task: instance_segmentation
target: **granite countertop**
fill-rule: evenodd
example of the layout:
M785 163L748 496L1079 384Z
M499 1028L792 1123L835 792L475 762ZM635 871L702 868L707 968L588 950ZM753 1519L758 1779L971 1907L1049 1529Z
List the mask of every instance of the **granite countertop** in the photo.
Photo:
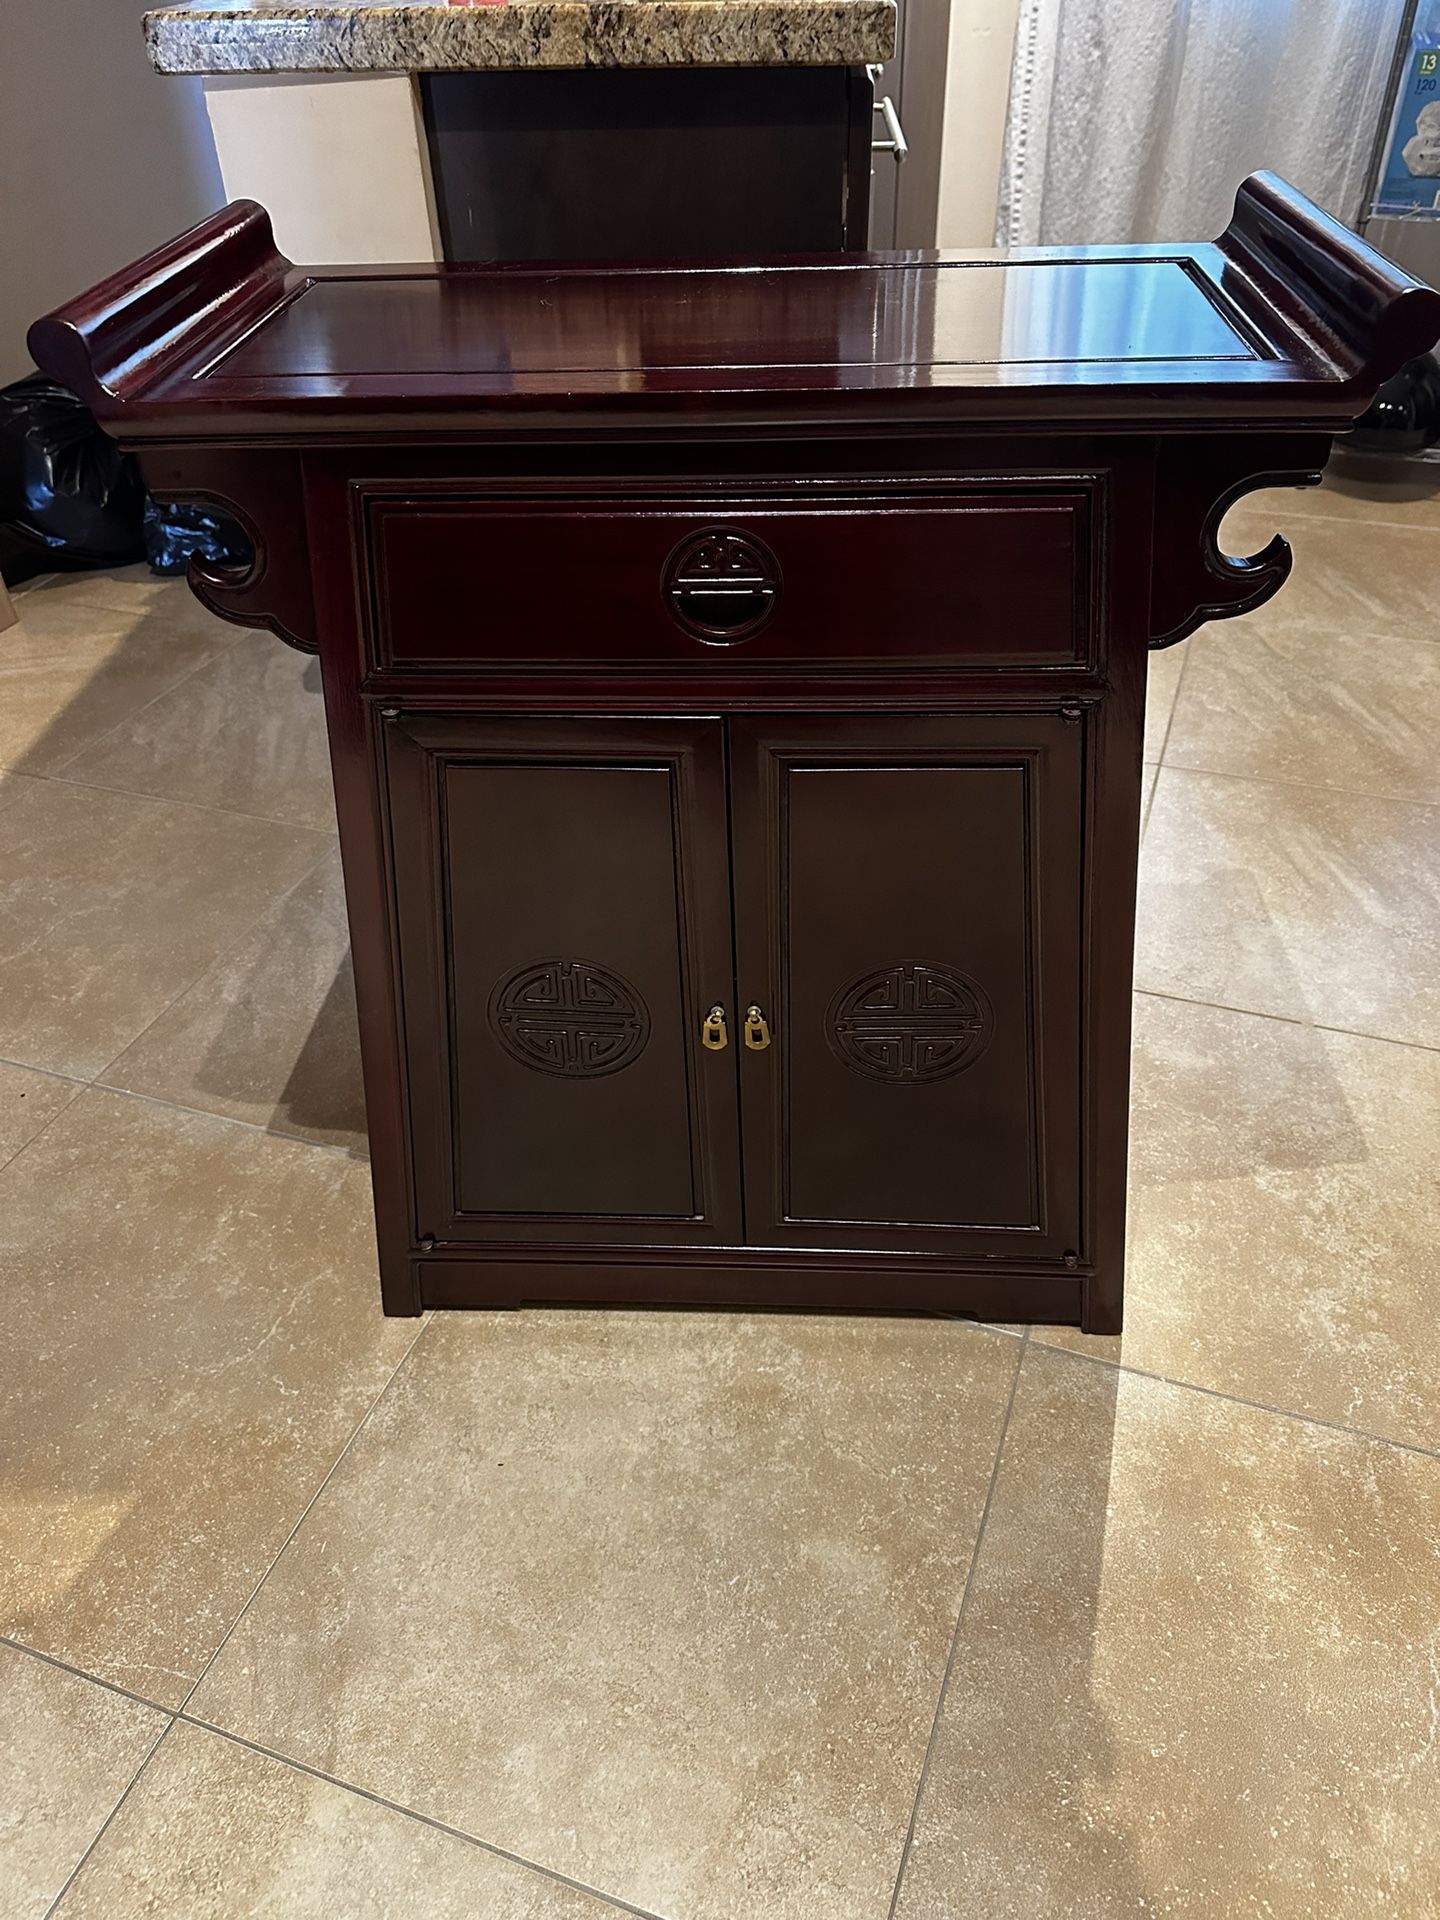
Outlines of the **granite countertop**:
M895 0L457 0L314 0L314 4L271 4L269 0L181 0L145 14L145 33L152 64L163 73L426 71L542 68L851 65L886 59L895 50Z

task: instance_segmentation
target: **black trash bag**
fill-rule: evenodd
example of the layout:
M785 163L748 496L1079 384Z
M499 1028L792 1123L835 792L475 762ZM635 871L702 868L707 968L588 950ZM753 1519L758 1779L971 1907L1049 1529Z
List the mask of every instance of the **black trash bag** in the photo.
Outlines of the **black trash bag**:
M1381 386L1372 405L1340 443L1346 450L1371 455L1404 455L1418 453L1440 440L1440 363L1433 351L1407 362L1399 372Z
M125 564L144 558L143 523L144 489L138 464L99 428L90 412L72 392L39 373L0 390L0 574L13 583L43 572Z
M147 497L144 510L144 542L151 570L164 576L184 572L193 554L218 567L248 568L253 559L253 545L236 519L215 509L193 504L156 501Z

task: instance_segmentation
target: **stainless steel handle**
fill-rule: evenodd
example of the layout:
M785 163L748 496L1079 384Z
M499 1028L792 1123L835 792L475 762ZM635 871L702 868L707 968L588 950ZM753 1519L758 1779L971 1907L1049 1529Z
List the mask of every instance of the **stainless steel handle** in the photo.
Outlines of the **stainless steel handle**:
M909 153L908 142L892 99L887 93L874 103L874 112L881 116L885 126L886 138L872 140L871 147L872 153L892 153L897 165L903 164Z

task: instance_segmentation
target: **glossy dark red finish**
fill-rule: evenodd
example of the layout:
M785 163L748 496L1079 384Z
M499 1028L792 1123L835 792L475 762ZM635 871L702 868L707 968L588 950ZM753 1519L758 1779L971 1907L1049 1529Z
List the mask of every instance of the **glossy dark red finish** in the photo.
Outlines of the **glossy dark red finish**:
M264 210L241 201L32 329L31 352L101 410L123 400L128 438L291 432L304 442L359 430L475 434L613 415L627 433L662 421L688 430L697 407L724 425L802 420L854 429L864 422L1214 424L1218 404L1232 424L1348 424L1355 398L1435 340L1440 299L1268 175L1242 186L1233 223L1215 245L1041 250L992 259L917 253L603 269L549 264L297 269L275 252Z
M737 982L771 1012L775 1058L740 1062L747 1232L758 1244L1059 1262L1080 1248L1079 957L1083 827L1083 717L1051 711L744 720L731 722Z
M1215 246L1086 250L989 262L910 254L702 267L295 269L275 255L264 214L241 204L35 326L32 351L142 457L154 492L215 498L247 520L258 551L244 575L196 574L206 604L320 652L349 900L386 1310L560 1299L926 1309L1119 1327L1122 1297L1131 952L1147 648L1268 598L1290 570L1282 538L1248 559L1218 552L1223 508L1254 486L1311 480L1383 378L1440 334L1440 301L1274 180L1257 176Z
M722 649L747 665L911 663L1042 666L1084 661L1093 637L1087 617L1091 492L1015 486L968 490L962 504L941 489L898 489L879 500L872 489L729 493L686 499L629 487L529 493L514 482L488 495L367 492L366 543L375 590L368 652L377 669L398 671L604 666L613 670L687 666L709 676ZM676 550L712 531L741 531L769 559L769 600L741 595L744 620L731 639L719 628L700 633L665 589Z

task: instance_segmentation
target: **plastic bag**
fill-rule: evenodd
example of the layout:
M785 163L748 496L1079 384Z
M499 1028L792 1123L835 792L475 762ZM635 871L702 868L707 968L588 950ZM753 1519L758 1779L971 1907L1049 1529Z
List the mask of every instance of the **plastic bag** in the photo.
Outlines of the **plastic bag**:
M147 498L144 513L144 541L151 570L163 576L184 573L192 554L219 566L248 567L253 557L253 546L238 522L218 510L189 503L163 503Z
M90 411L67 389L39 373L0 390L0 573L12 583L41 572L124 564L144 558L143 531L144 488L137 461L123 452L97 425Z
M1440 442L1440 363L1432 352L1410 361L1379 389L1375 401L1340 444L1353 452L1384 456L1414 454Z

